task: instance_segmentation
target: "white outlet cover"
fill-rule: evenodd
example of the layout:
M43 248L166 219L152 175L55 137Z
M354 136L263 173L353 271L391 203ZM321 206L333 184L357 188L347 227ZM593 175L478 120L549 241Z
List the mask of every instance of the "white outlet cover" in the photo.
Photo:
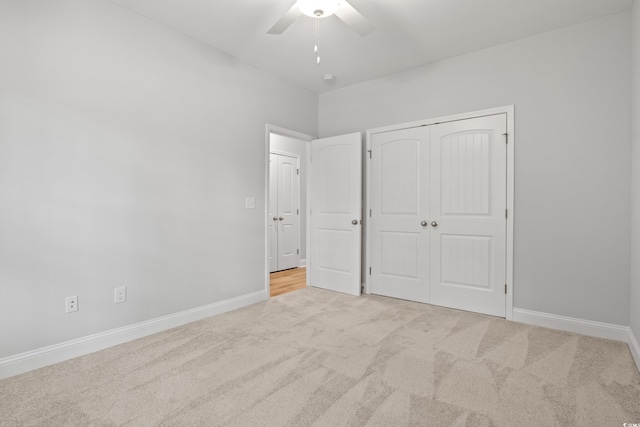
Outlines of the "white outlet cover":
M255 209L255 198L253 197L247 197L245 200L245 208L248 209Z
M74 312L78 311L78 297L76 296L70 296L65 298L65 312L68 313Z

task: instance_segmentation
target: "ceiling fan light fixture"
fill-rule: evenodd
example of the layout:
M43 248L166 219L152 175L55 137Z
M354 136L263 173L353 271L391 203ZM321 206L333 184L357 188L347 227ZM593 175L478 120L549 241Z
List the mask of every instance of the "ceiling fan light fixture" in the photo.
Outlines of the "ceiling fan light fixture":
M315 18L324 18L330 16L335 13L338 8L340 3L339 0L298 0L297 3L298 7L302 13L308 16Z

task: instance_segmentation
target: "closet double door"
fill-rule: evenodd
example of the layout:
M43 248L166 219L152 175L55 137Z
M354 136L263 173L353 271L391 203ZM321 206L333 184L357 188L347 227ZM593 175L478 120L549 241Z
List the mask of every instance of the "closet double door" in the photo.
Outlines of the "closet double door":
M506 310L505 282L506 272L506 167L506 113L490 116L374 134L371 139L370 178L370 287L371 293L504 317Z
M299 158L282 154L270 153L269 207L269 211L267 221L269 229L269 258L270 272L278 271L298 267L299 257Z

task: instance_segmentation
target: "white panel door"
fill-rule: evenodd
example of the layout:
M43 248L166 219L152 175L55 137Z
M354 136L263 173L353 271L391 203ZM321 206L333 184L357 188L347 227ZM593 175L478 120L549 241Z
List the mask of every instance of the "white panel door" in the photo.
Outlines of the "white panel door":
M277 244L278 246L277 259L278 270L290 269L298 267L298 263L299 253L298 248L299 240L298 236L299 226L299 222L297 197L297 186L298 178L297 174L298 166L298 159L282 155L278 155L277 204L278 202L278 231Z
M278 172L277 168L278 160L278 155L271 153L270 156L270 174L269 187L268 216L267 220L269 232L269 255L268 253L270 273L278 270L278 225L277 198Z
M430 300L432 304L504 317L506 309L505 281L506 251L506 134L506 114L451 122L432 126L431 135L431 213L431 263Z
M371 293L429 303L429 223L430 149L429 138L430 130L427 126L403 130L374 134L371 143L370 202L371 214L370 220L371 240Z
M361 174L362 138L360 132L345 135L315 140L311 142L311 164L309 193L310 207L309 284L312 286L360 296L361 286L361 193L362 183Z

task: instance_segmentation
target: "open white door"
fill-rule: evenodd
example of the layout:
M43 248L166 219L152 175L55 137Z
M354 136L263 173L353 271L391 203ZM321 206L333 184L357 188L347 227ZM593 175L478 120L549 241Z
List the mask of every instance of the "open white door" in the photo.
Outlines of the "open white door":
M309 194L310 206L309 226L310 232L308 283L312 286L359 296L361 289L361 241L362 137L360 132L315 140L311 144L311 154Z

